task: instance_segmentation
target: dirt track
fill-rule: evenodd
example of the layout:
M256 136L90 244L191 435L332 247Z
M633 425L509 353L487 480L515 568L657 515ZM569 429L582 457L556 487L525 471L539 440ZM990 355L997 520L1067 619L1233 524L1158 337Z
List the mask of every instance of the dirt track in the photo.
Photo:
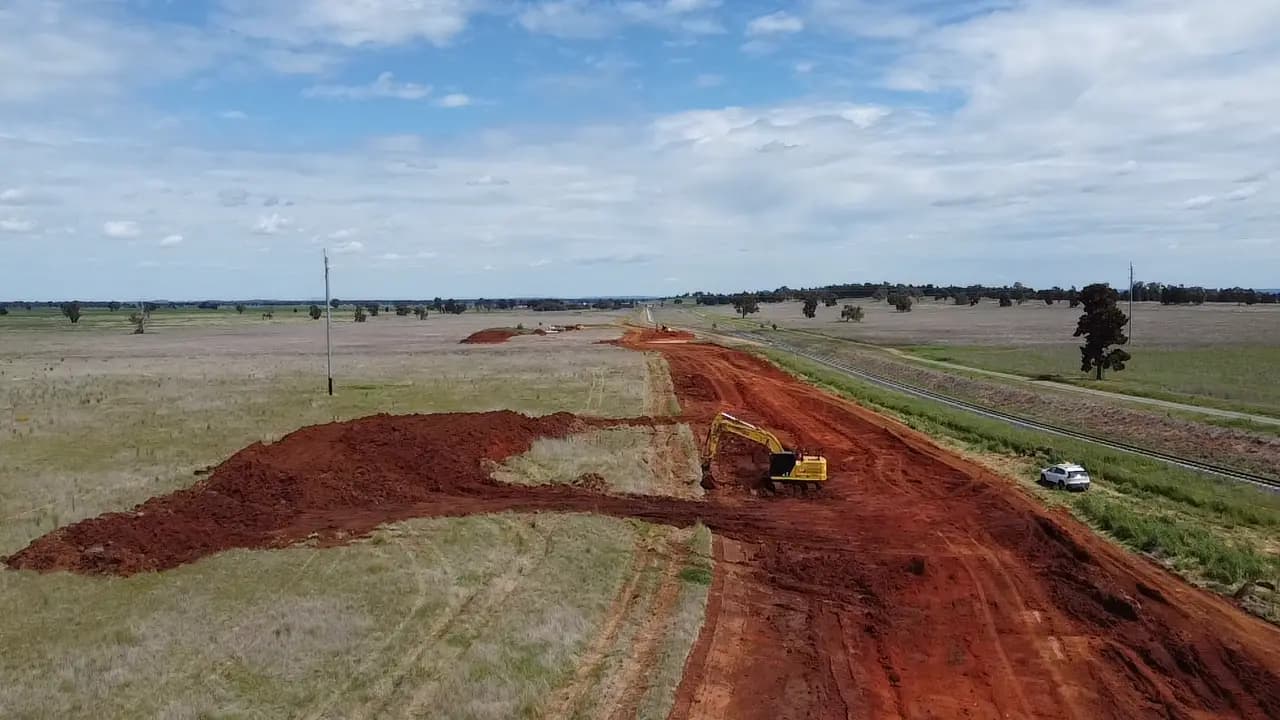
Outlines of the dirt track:
M822 498L763 498L743 490L756 472L749 449L737 446L714 468L721 486L707 502L604 496L573 487L531 488L501 486L488 479L488 463L524 450L539 435L563 435L607 422L560 415L534 419L508 413L374 418L301 430L272 445L247 447L190 490L148 502L133 513L109 515L56 530L7 560L16 567L122 573L169 567L230 547L271 547L311 537L331 543L395 518L518 509L592 511L680 524L702 519L717 532L717 568L706 625L685 670L674 718L1123 718L1280 717L1280 631L1102 540L1065 515L1047 511L1004 481L936 447L927 439L880 416L806 386L755 358L728 349L632 336L624 345L664 353L683 407L695 423L723 408L778 429L794 444L829 456L832 479Z

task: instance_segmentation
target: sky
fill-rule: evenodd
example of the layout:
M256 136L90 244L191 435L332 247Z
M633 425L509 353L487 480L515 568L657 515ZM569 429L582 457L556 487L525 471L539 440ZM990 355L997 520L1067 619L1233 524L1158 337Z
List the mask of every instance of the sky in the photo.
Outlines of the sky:
M1218 286L1280 287L1280 3L1273 0L895 0L172 0L5 0L0 3L0 299L305 298L322 295L322 250L331 255L335 296L353 297L657 295L870 281L1062 285L1125 281L1130 260L1143 280Z

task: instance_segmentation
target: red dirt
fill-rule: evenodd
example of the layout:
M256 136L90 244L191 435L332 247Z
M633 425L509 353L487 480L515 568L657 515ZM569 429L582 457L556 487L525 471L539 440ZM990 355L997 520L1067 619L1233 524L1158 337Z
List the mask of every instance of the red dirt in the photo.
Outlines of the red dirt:
M622 345L664 353L688 418L702 427L720 408L766 424L796 444L829 457L831 480L819 498L766 497L744 492L755 464L733 446L715 463L720 485L706 502L610 496L573 486L531 488L499 485L487 477L490 463L528 448L535 438L621 422L558 415L531 419L512 413L377 417L299 430L276 443L244 449L190 489L150 501L131 513L107 515L56 530L6 561L15 567L121 573L167 568L231 547L278 547L309 537L334 543L393 519L507 510L588 511L683 525L702 519L718 534L716 569L706 623L687 664L672 718L1137 718L1280 717L1280 630L1108 543L1062 512L1048 510L1010 483L941 449L926 437L860 407L825 394L748 355L712 345L663 343L648 333L631 335Z
M520 334L518 331L504 328L492 328L475 332L466 338L460 341L460 344L498 344L507 342L511 338Z

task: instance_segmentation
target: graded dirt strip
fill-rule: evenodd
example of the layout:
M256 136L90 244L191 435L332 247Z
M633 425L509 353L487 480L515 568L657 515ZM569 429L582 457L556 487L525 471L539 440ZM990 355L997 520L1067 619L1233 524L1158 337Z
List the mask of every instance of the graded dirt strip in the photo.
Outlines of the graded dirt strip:
M271 445L250 445L190 489L148 501L131 512L106 515L57 529L5 561L15 568L121 574L169 568L232 547L277 547L304 540L339 543L386 522L407 518L515 510L594 512L678 525L702 520L720 537L707 621L689 658L673 718L1186 718L1280 718L1280 630L1099 537L1063 512L1048 510L1007 481L952 454L898 423L805 385L758 358L715 345L663 342L672 338L651 331L629 335L621 345L664 354L687 421L701 428L721 409L779 430L787 443L829 457L831 479L820 497L767 497L750 492L763 466L756 447L729 443L712 470L719 486L703 501L602 495L583 488L502 486L488 476L493 464L529 448L535 439L621 424L669 424L677 419L596 420L560 414L535 419L508 412L418 416L381 416L302 429Z
M652 345L634 334L628 343L665 354L683 407L704 419L721 408L779 430L793 445L828 456L832 478L820 499L760 498L744 493L712 492L720 509L739 508L707 519L713 529L736 540L732 558L718 545L713 605L680 690L676 718L739 718L1117 718L1280 717L1280 631L1097 536L1064 513L1047 510L1004 480L939 448L926 437L879 415L819 392L752 356L712 345ZM759 466L728 459L715 467L720 486L747 481Z

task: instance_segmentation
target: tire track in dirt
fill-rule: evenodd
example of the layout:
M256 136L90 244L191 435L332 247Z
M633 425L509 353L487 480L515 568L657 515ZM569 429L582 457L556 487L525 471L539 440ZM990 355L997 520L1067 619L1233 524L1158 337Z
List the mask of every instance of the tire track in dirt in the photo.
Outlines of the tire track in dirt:
M618 689L606 696L608 700L601 706L614 709L609 716L610 720L625 720L636 717L641 702L650 686L650 679L657 674L655 664L662 642L672 630L672 612L681 590L680 573L687 563L690 549L683 543L678 543L671 554L667 556L649 609L642 625L631 640L629 652L612 685Z
M592 679L606 659L609 652L616 644L625 621L641 598L637 590L644 573L660 559L648 544L638 541L626 580L613 599L602 623L601 628L584 653L568 683L554 693L550 702L543 712L543 720L570 720L574 717L585 695L593 686Z

